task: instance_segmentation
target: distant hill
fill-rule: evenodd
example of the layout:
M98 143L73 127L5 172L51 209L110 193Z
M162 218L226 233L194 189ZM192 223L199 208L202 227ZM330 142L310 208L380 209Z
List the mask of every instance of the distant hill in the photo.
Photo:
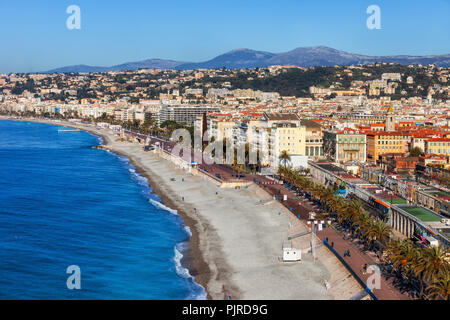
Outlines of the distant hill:
M219 56L209 61L198 63L190 63L179 65L176 69L222 68L220 67L238 68L266 67L272 65L293 65L306 67L315 66L349 65L354 64L366 64L376 62L393 62L401 64L435 64L441 66L450 66L450 54L439 56L368 56L350 53L323 46L316 47L301 47L288 52L275 54L267 52L256 51L248 49L238 49Z
M122 64L108 67L81 65L68 66L55 69L44 72L45 73L68 73L72 72L77 73L94 73L114 71L120 71L146 69L174 69L178 66L186 62L179 62L170 60L158 59L149 59L142 61L134 62L130 62Z
M192 69L210 69L226 67L227 68L249 68L262 67L270 65L269 61L278 55L272 53L252 50L248 49L237 49L218 56L211 60L205 62L195 63L188 63L177 66L177 69L187 70Z
M114 71L135 70L148 68L186 70L195 69L234 68L245 68L266 67L272 65L293 65L306 67L315 66L327 66L340 65L363 64L378 62L392 62L405 65L414 64L423 64L421 65L433 64L446 67L450 66L450 54L435 56L409 56L405 55L391 56L369 56L350 53L323 46L317 46L315 47L300 47L288 52L280 53L273 53L248 49L237 49L218 56L208 61L196 63L182 62L170 60L158 59L152 59L136 62L131 62L109 67L100 67L83 65L69 66L56 69L45 72L46 73L91 72L103 72Z

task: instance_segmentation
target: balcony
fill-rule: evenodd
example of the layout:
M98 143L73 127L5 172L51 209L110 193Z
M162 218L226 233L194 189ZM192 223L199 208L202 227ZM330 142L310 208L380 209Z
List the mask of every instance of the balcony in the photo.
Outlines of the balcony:
M358 145L352 144L348 144L341 146L343 150L349 152L353 151L356 152L360 151L361 147L361 146L357 144Z

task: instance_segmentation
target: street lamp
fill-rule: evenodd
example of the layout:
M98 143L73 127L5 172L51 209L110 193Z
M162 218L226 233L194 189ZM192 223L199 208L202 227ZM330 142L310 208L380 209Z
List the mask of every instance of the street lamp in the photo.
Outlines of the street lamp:
M314 236L316 232L316 224L320 232L321 230L322 232L322 225L325 224L325 220L316 220L315 217L316 213L314 212L309 212L309 218L307 222L308 225L311 225L311 250L313 258L313 259L314 264L316 259L315 250L315 238ZM328 224L332 221L327 221Z

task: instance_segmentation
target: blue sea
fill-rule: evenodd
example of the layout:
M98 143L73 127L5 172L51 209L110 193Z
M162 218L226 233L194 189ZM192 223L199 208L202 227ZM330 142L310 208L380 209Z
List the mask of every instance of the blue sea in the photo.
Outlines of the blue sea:
M190 232L175 211L162 205L145 178L139 175L126 158L106 151L92 148L101 143L101 139L86 132L57 132L63 127L25 122L0 121L0 299L206 299L205 290L197 284L180 262L188 247ZM80 289L68 289L67 281L74 273L66 273L69 266L79 266Z

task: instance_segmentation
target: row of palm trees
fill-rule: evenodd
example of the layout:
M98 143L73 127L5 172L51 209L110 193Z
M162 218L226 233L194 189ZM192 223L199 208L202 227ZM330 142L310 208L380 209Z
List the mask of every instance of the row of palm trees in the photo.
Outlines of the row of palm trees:
M443 247L433 247L422 248L417 246L409 239L400 240L396 239L390 241L386 249L387 260L392 263L392 268L398 277L406 281L409 287L414 286L419 287L419 297L433 299L442 299L449 300L450 296L450 265L448 261L449 257L448 249Z
M392 238L392 228L385 222L369 214L364 208L361 202L353 199L349 201L335 194L335 188L315 183L298 172L285 166L279 166L279 175L291 186L310 195L312 200L320 205L323 210L323 219L327 216L334 217L341 226L351 232L353 238L358 238L364 245L366 249L379 251L385 262L386 266L392 266L392 272L400 278L405 280L411 289L414 285L421 287L419 297L433 299L444 299L448 300L450 291L449 254L448 247L437 247L423 248L416 246L410 239L401 241Z

